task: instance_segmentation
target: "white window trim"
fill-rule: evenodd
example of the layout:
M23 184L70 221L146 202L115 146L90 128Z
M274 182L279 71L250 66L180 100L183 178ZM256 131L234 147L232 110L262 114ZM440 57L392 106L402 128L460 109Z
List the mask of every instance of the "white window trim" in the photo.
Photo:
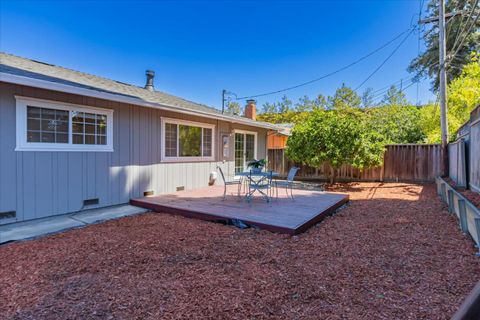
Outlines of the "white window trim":
M113 110L79 105L68 103L59 102L19 96L15 96L16 100L16 147L15 151L68 151L91 152L113 152ZM83 145L73 144L72 135L72 126L71 113L69 113L69 143L49 143L27 142L27 106L31 106L71 111L78 111L106 115L107 117L107 145Z
M161 162L187 162L210 161L215 161L216 140L216 136L215 125L211 124L190 121L171 118L161 117ZM200 156L202 157L167 157L165 154L166 139L165 130L165 123L176 124L177 126L177 131L178 133L178 125L185 125L199 127L203 128L212 129L212 155L209 157ZM177 155L179 151L179 138L177 134ZM201 143L203 153L203 133Z

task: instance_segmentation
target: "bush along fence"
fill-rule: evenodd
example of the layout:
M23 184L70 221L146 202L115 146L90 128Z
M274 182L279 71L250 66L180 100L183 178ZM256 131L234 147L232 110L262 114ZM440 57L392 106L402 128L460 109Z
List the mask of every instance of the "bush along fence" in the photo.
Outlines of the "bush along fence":
M437 176L441 175L443 171L442 152L441 146L437 144L402 144L398 145L387 145L384 155L384 161L382 166L360 170L344 164L337 172L337 180L342 181L391 181L424 182L433 182ZM301 168L298 174L299 179L326 180L330 171L329 165L325 164L317 168L312 167L292 162L286 157L284 149L268 149L268 165L269 169L280 173L281 176L285 176L293 165Z
M450 143L448 147L449 159L449 176L455 183L456 187L463 188L468 188L476 192L480 192L480 105L470 113L470 120L461 127L458 132L456 141Z
M437 193L444 202L448 204L449 213L456 214L459 220L459 225L463 233L470 235L476 244L476 246L479 250L476 256L480 256L480 211L477 207L473 204L444 180L438 176L436 179Z

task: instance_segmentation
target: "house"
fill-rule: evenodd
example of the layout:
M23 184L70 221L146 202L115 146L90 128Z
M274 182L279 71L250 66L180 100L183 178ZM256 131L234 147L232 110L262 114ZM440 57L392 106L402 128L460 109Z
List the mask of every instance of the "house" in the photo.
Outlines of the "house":
M255 121L255 100L249 100L245 112L250 118L223 114L219 110L154 90L154 71L147 71L146 87L139 87L41 62L1 53L0 58L0 224L26 220L127 203L131 199L153 194L161 194L207 186L210 174L219 165L230 175L245 170L246 162L254 158L267 158L267 131L276 129L275 125Z
M273 130L268 133L267 144L267 146L268 150L275 149L285 149L287 145L287 142L288 138L291 134L294 125L289 123L284 123L286 124L277 124L277 130Z

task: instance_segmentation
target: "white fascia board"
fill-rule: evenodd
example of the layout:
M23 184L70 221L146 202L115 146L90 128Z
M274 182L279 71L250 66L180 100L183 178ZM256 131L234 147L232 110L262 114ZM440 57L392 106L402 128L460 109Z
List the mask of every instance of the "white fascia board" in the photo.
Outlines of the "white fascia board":
M197 116L202 116L207 118L216 119L228 122L274 130L279 130L275 125L266 123L253 123L247 120L237 119L222 115L216 115L201 111L194 111L180 107L171 105L148 102L139 98L130 97L120 94L111 93L93 89L82 88L78 87L34 78L15 75L3 72L0 72L0 81L15 84L56 91L96 98L146 107L192 115Z

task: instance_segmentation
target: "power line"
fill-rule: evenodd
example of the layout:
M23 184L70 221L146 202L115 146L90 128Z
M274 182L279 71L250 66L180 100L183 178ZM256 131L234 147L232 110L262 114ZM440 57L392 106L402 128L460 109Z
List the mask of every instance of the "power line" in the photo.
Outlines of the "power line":
M415 29L416 28L412 28L411 30L406 36L394 49L387 57L363 82L354 89L356 91L366 83L375 73L379 71L384 64L392 57L409 37L413 32Z
M410 35L414 28L415 27L410 27L410 28L402 32L386 43L379 47L373 51L365 55L351 63L340 68L336 70L321 76L315 79L305 82L293 86L278 90L249 96L238 97L237 100L240 100L254 98L276 94L284 92L308 85L334 75L355 65L376 53L383 49L398 39L406 33L409 32Z
M476 18L473 21L468 30L464 35L462 39L457 48L451 57L452 58L456 56L456 55L462 47L464 42L468 36L473 26L475 26L480 16L480 14L477 14ZM471 16L478 3L479 0L476 0L476 1L472 9L472 11L470 15ZM452 49L453 50L454 46Z
M471 19L476 7L478 4L478 0L475 0L475 2L473 6L472 5L472 9L466 20L464 26L463 23L463 18L462 20L459 29L459 31L456 37L453 45L451 51L454 51L458 41L461 36L464 32L470 20ZM475 25L476 21L478 18L478 14L477 17L472 26ZM467 34L468 36L469 31L465 34L464 38L464 40ZM461 45L458 45L460 46L456 49L461 48ZM463 40L460 42L463 43ZM458 52L458 51L459 50L455 51Z

